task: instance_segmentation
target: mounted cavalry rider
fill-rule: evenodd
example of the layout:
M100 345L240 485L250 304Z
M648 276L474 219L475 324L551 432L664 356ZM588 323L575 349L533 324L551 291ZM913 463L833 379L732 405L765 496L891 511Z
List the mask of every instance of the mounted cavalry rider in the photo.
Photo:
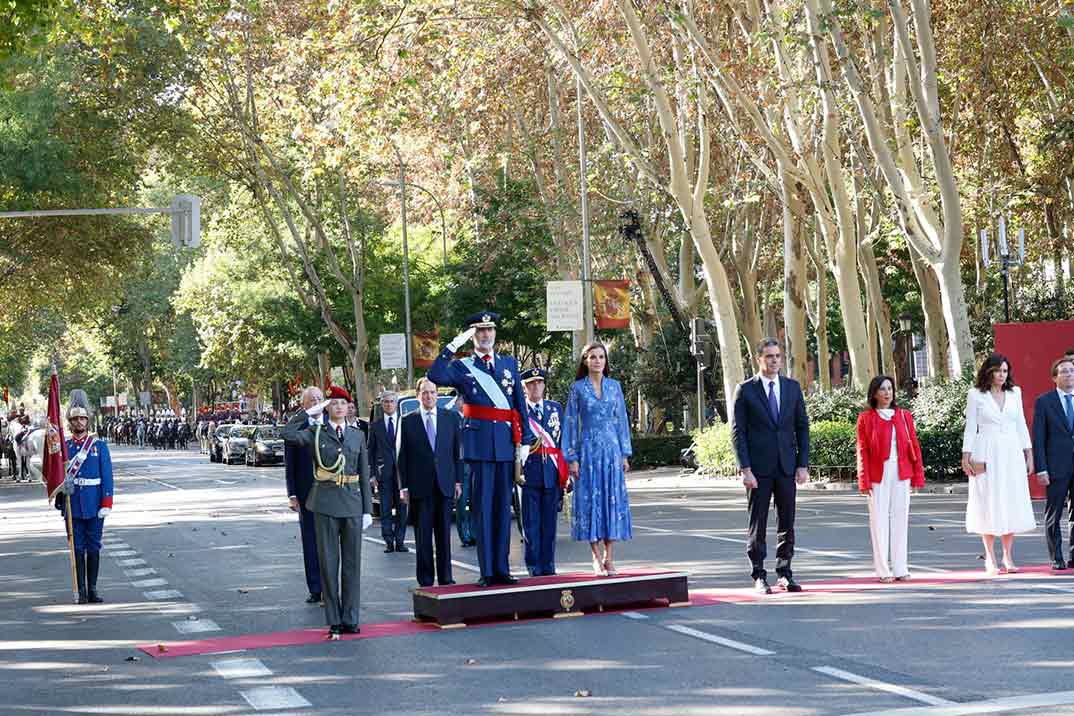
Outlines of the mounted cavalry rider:
M70 436L66 441L68 460L64 482L60 490L70 496L71 514L79 604L103 602L97 591L97 584L104 519L111 511L113 503L113 472L109 450L105 441L89 433L90 416L88 399L84 390L72 390L67 413ZM66 500L56 499L57 508L64 512Z
M494 352L498 314L486 311L472 316L467 320L469 328L454 339L444 348L429 370L428 379L439 385L455 387L464 402L463 452L470 469L473 488L472 509L480 570L479 586L516 583L517 579L511 576L508 557L510 545L513 478L521 479L521 468L526 461L534 438L526 414L526 404L515 357ZM454 359L455 354L471 337L474 342L474 356L459 360Z

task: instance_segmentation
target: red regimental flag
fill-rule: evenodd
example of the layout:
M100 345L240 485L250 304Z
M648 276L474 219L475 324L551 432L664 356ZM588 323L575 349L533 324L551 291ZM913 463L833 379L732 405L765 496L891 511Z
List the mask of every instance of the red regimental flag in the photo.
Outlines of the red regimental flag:
M50 502L65 479L65 466L68 459L61 415L58 375L54 366L51 376L48 399L48 421L42 459L42 471L46 485L46 492Z
M629 280L607 280L605 281L595 281L593 285L593 299L596 318L596 327L600 329L619 329L629 327L631 315Z

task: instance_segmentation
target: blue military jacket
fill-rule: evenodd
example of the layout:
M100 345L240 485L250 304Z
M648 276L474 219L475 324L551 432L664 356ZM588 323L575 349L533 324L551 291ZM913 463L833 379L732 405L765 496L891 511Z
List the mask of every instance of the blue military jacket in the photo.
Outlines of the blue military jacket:
M89 454L74 477L74 490L71 496L72 517L86 519L96 518L100 507L112 507L113 491L113 473L109 450L105 441L99 438L94 442ZM83 443L78 443L68 438L66 445L69 459L73 459L81 449ZM96 484L82 484L84 481Z
M463 451L466 462L513 462L515 457L511 423L481 420L464 416L463 425ZM429 379L438 385L455 387L465 404L496 408L494 404L463 362L455 359L451 349L445 348L430 367L428 374ZM532 444L534 438L528 424L524 391L521 384L516 360L511 356L494 353L493 364L493 378L505 396L509 405L521 415L522 444Z
M524 467L523 473L526 481L524 487L541 487L549 489L559 487L559 476L557 463L554 457L550 455L537 455L531 454ZM541 420L537 419L533 409L527 404L527 417L537 421L541 426L552 438L555 443L555 447L560 447L563 414L562 407L559 403L549 400L543 400L541 404Z

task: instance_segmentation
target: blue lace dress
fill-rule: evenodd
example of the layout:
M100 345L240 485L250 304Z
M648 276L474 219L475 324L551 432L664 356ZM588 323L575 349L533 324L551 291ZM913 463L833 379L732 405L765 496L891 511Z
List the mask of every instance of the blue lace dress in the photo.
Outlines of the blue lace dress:
M618 381L605 377L602 382L602 398L597 398L592 382L587 377L576 381L571 388L565 410L562 445L566 462L579 462L579 474L574 486L572 509L572 538L580 541L623 540L632 538L631 516L623 468L623 458L632 455L629 423L622 388Z

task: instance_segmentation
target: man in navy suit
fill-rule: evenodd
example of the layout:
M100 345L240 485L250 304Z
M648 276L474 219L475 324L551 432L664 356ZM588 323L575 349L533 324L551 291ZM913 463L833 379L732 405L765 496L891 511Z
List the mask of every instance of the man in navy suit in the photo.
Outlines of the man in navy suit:
M454 502L461 493L462 467L462 443L460 426L455 414L437 406L437 384L423 378L418 385L420 409L406 416L402 421L398 468L401 501L410 506L415 518L416 575L419 586L433 586L434 574L440 586L453 584L450 552L451 518Z
M463 451L471 472L472 488L472 507L480 573L479 586L518 583L511 575L508 558L511 532L511 505L515 464L520 470L527 460L533 437L528 421L523 419L526 409L516 360L511 356L496 353L494 348L498 315L490 311L472 315L467 321L470 327L450 342L439 355L428 372L429 379L438 384L455 387L463 401ZM474 341L474 356L456 361L453 356L471 337Z
M733 404L732 438L742 479L747 491L749 522L747 554L752 566L751 576L756 590L764 594L771 594L765 569L767 524L770 503L774 496L777 512L777 557L776 570L779 585L792 592L801 591L801 587L793 578L791 565L794 549L794 522L797 485L808 481L809 449L809 423L799 382L779 375L783 360L780 344L775 338L765 338L758 347L759 375L737 386Z
M383 418L372 423L369 429L369 458L378 488L380 507L381 531L385 544L385 553L410 551L404 544L407 524L408 509L406 504L400 502L396 474L396 459L400 436L400 420L397 411L397 393L386 391L380 395Z
M1053 363L1051 372L1056 388L1039 396L1035 403L1033 421L1033 449L1038 481L1047 487L1047 498L1044 515L1046 544L1055 569L1074 568L1074 359L1064 356ZM1064 561L1060 524L1065 502L1071 498L1070 528L1070 561Z
M555 559L554 559L558 510L562 497L561 480L565 480L567 466L560 450L560 439L563 414L561 404L545 398L546 372L538 367L522 372L521 377L527 396L527 413L532 429L539 439L524 466L521 505L527 570L531 576L555 575Z
M309 594L305 603L314 604L322 602L322 589L313 513L306 508L306 502L314 480L314 462L311 448L285 442L284 451L285 479L290 510L298 513L301 535L306 580ZM311 386L305 389L302 396L302 410L307 411L323 401L323 394L319 387ZM302 427L306 427L310 424L308 419Z

